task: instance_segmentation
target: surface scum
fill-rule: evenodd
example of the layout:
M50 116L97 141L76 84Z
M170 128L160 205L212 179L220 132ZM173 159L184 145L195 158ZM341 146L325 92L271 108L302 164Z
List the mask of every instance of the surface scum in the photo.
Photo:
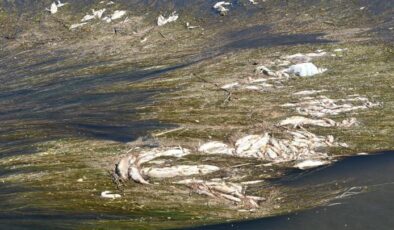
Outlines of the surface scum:
M171 0L162 5L154 1L141 1L132 9L123 1L108 5L98 1L83 5L73 1L57 9L57 13L44 12L53 2L41 1L33 6L14 6L8 1L2 3L0 13L1 34L0 69L1 84L0 173L0 225L7 226L46 228L120 229L133 228L144 229L173 228L276 215L318 206L331 200L346 189L346 185L320 184L296 188L271 183L272 179L285 176L298 161L272 162L268 160L235 155L201 154L198 150L201 145L210 141L222 142L235 151L237 141L248 135L267 135L284 149L290 148L290 131L306 130L320 137L333 137L337 143L346 143L347 147L334 145L308 149L324 154L323 161L337 160L336 156L342 156L393 149L394 118L393 45L390 37L392 21L386 19L393 9L389 2L382 6L373 1L360 3L320 1L306 6L303 1L269 1L252 4L247 1L230 5L226 16L221 16L205 1L196 1L194 7ZM187 175L165 178L147 178L151 185L142 185L129 181L121 183L112 179L114 167L122 157L140 153L142 149L179 147L190 150L190 154L177 158L165 156L137 165L137 170L164 168L173 170L177 165L188 166L198 165L215 166L214 172L200 175ZM311 77L275 76L292 63L284 57L298 53L307 54L327 52L327 56L312 58L312 63L328 71ZM85 16L104 8L104 14L73 30L69 26L79 22ZM156 26L158 15L171 15L176 10L179 15L177 20L160 27ZM128 13L108 23L100 19L124 9ZM306 116L294 125L279 125L294 116ZM101 197L103 191L122 196L114 200ZM239 201L249 197L258 203L258 208ZM310 117L308 111L328 117ZM265 154L259 147L254 153ZM272 72L261 71L260 65ZM355 124L342 123L354 119ZM174 184L182 180L186 185Z

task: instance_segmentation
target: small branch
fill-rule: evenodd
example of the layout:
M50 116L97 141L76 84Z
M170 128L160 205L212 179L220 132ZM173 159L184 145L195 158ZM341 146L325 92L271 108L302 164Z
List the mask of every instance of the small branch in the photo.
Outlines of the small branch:
M158 32L162 37L166 39L166 38L159 30Z
M231 101L232 97L232 92L230 90L220 87L217 83L213 82L211 82L199 76L195 76L199 79L206 83L214 85L215 87L222 91L226 92L227 95L224 101L223 100L223 104L225 104L230 101Z
M158 136L162 136L162 135L177 131L184 129L184 127L178 127L180 128L176 128L171 130L164 131L156 134L153 134L153 136L158 137Z

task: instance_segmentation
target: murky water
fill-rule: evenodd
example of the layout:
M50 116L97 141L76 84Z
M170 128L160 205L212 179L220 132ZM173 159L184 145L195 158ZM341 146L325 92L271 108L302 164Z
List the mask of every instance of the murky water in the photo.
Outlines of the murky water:
M3 150L1 156L7 155L7 150L18 145L31 144L37 142L71 136L82 136L126 142L144 134L148 130L162 125L156 121L140 121L132 118L135 113L135 107L144 103L148 103L151 96L160 91L160 89L153 91L143 91L137 90L119 93L105 93L96 91L98 87L114 84L119 82L128 83L159 75L177 68L175 67L149 71L137 70L122 70L93 75L76 75L77 72L89 66L103 65L107 63L95 63L89 62L82 64L76 63L69 57L55 52L44 57L32 55L10 56L0 60L1 65L7 68L1 68L1 81L5 83L1 87L0 104L2 108L0 114L1 125L0 132L0 146ZM34 60L31 64L24 64L28 60ZM62 64L66 60L72 63Z
M156 121L143 119L137 115L136 107L149 104L153 95L163 92L163 89L149 90L133 90L118 92L110 92L100 91L101 87L108 87L119 83L128 84L153 78L188 65L187 61L173 66L148 70L144 70L130 64L131 67L99 73L83 73L87 68L110 65L111 61L103 61L87 60L83 62L64 51L48 52L42 52L38 50L32 50L23 53L5 56L0 59L0 81L4 84L0 86L0 159L10 156L22 156L36 152L35 145L49 141L70 138L79 138L95 140L108 140L123 143L131 141L146 134L149 130L175 126ZM58 211L60 207L42 208L34 207L19 194L28 192L35 193L42 193L43 191L32 188L27 184L0 183L0 229L68 229L73 228L83 222L117 219L131 219L130 215L124 216L118 213L82 212L75 210L66 212ZM32 167L26 168L0 168L0 177L14 176L32 173L40 173L43 169ZM49 168L44 170L54 170Z
M139 106L149 104L152 97L163 89L149 90L137 90L122 92L102 92L99 88L119 84L133 84L133 82L146 80L182 68L219 53L241 49L303 44L315 44L333 42L322 38L323 33L307 34L285 34L271 33L271 26L253 26L234 31L223 31L223 39L214 44L217 49L208 54L201 54L203 58L180 60L178 64L169 67L151 70L145 70L135 66L102 73L83 73L86 69L111 64L111 60L79 60L65 50L51 51L31 50L15 54L0 54L0 158L9 156L29 154L37 151L33 146L38 143L70 137L81 137L96 140L109 140L124 143L146 134L149 130L172 126L158 121L140 119L135 108ZM338 205L322 207L289 215L252 221L215 226L203 227L209 229L226 229L230 228L249 229L315 229L316 225L330 229L391 229L387 226L394 226L389 215L394 209L390 202L392 195L392 172L394 165L392 152L381 155L349 158L327 168L311 171L307 175L295 172L284 179L275 183L291 187L311 187L327 183L340 183L341 188L366 187L367 192L335 201ZM66 229L75 228L76 224L104 220L128 220L140 217L118 213L79 212L75 210L68 212L59 212L55 206L51 209L39 209L31 207L25 201L16 199L14 195L34 188L22 187L17 185L0 183L0 228L9 229ZM123 5L131 8L136 6L157 12L168 12L176 10L182 13L191 13L209 22L221 20L211 7L216 1L194 1L170 0L166 1L144 0L120 1ZM39 12L53 1L19 1L2 1L2 6L8 9L18 9L19 14L25 11ZM252 9L239 1L232 1L233 5L231 9L229 22L246 18L263 8ZM391 5L392 1L359 1L356 6L371 6L371 12L378 14ZM34 169L0 169L0 176L15 175L29 172ZM82 1L71 1L74 10L83 5L85 9L95 1L88 0ZM289 1L277 1L278 6L288 7ZM311 1L316 5L322 1ZM390 25L391 21L387 19L386 25ZM380 4L370 4L376 2Z

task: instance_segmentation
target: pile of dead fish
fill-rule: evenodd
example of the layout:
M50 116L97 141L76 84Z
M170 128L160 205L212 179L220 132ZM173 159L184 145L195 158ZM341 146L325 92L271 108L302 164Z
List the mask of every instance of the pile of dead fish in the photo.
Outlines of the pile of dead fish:
M123 18L126 14L127 12L124 10L115 10L111 13L105 8L101 8L103 9L96 10L92 9L91 11L92 12L87 14L82 18L80 23L73 24L70 26L70 30L72 30L83 26L94 20L100 20L109 23L116 20ZM115 3L111 1L109 2L101 1L100 4L103 4L107 6L111 6Z
M348 146L344 143L335 142L334 137L330 135L328 136L319 136L305 130L297 130L293 131L287 131L287 135L291 137L288 139L281 139L273 137L268 133L260 135L248 135L239 139L235 142L235 146L230 146L224 143L216 141L208 142L200 146L198 151L207 154L215 154L228 155L237 157L254 158L275 163L294 161L301 161L311 159L319 159L328 158L328 154L318 151L322 148L336 146L346 147Z
M142 151L134 150L133 152L122 158L116 166L116 172L119 177L123 180L131 179L137 183L146 184L150 183L144 178L170 178L180 176L203 175L211 173L220 170L220 168L216 166L210 165L179 165L167 167L143 167L143 164L150 162L156 158L163 157L169 157L180 158L190 154L190 150L179 147L177 148L155 148L147 150L140 150Z
M301 116L292 116L281 121L278 125L281 126L292 126L293 128L309 126L331 127L343 127L347 128L357 124L357 119L355 118L349 118L345 119L341 122L337 122L333 120L328 118L318 119L309 118Z
M200 180L192 179L187 179L180 181L174 183L177 184L185 185L191 189L194 192L198 194L207 196L215 199L219 198L228 200L233 202L237 204L241 204L245 207L247 207L251 209L259 207L259 202L264 201L266 198L255 196L250 196L245 194L245 188L241 185L237 183L226 182L220 179L213 179L209 181Z
M255 70L256 76L259 78L251 78L246 82L232 82L224 85L220 88L227 90L232 89L241 89L259 91L263 91L278 88L284 88L283 83L291 78L298 77L309 77L323 73L328 70L324 68L319 68L314 65L311 61L314 59L328 56L330 54L319 49L316 53L311 53L303 54L299 53L294 55L284 56L272 62L267 65L261 65L256 67ZM271 69L271 67L280 69L275 71Z
M352 117L340 121L336 121L326 117L344 113L353 112L378 106L381 104L371 102L367 97L356 95L351 95L344 99L331 99L326 96L318 95L328 90L306 90L293 93L299 102L282 104L282 107L294 109L298 114L284 119L276 124L286 129L281 137L275 137L271 133L253 134L241 137L232 144L216 141L210 141L200 145L194 154L213 155L220 155L243 158L251 158L272 164L281 164L290 165L303 170L329 164L335 159L331 158L325 150L331 147L340 147L345 148L349 147L346 143L338 142L332 135L320 136L306 130L305 127L310 126L345 128L358 124L358 120ZM147 150L135 149L120 160L116 167L116 172L123 181L129 179L142 184L149 184L148 178L170 178L209 174L219 171L219 167L212 165L175 165L158 167L154 163L154 158L165 157L180 158L192 154L191 150L180 147L174 148L162 148L159 147ZM306 77L322 73L327 70L318 68L310 62L314 59L330 55L329 53L320 50L315 53L297 54L283 57L270 64L280 66L282 70L274 71L265 66L258 66L255 71L260 78L254 79L248 79L248 83L234 82L221 86L226 90L238 88L261 90L265 88L275 88L284 87L282 82L294 77ZM252 209L259 207L259 203L265 198L246 195L242 184L227 182L221 179L202 180L194 179L181 180L173 183L186 186L196 193L210 197L228 200ZM217 10L227 12L229 3L220 2L215 5ZM113 194L103 194L112 198ZM152 166L143 165L149 162ZM343 50L337 50L334 52L343 52ZM175 17L175 12L171 15Z
M331 99L325 96L309 97L304 97L300 98L300 102L296 103L287 103L282 105L282 107L294 108L298 114L303 115L307 115L315 117L324 117L330 115L337 115L343 113L350 112L358 110L363 110L375 107L380 105L380 103L375 103L371 102L368 98L358 95L351 95L344 99Z
M235 157L248 158L254 158L265 161L276 163L314 159L324 159L328 158L327 154L317 150L328 147L336 146L347 147L346 143L340 143L335 141L333 136L319 136L305 130L298 130L294 131L287 131L288 139L281 139L273 137L268 133L260 135L247 135L237 140L234 146L217 141L213 141L202 144L198 149L198 153L209 154L226 155ZM178 165L166 167L144 167L143 164L150 162L155 159L161 157L169 157L180 158L191 154L190 150L181 147L173 148L161 148L160 147L147 150L133 150L133 152L122 158L116 166L116 172L122 180L132 179L134 181L143 184L150 184L145 178L171 178L179 176L203 175L219 171L219 167L212 165Z
M116 166L116 174L124 181L129 179L142 184L150 184L146 178L172 178L199 175L204 175L218 171L220 168L213 165L178 165L167 167L144 167L143 164L148 163L154 164L154 159L161 157L167 157L180 158L191 154L190 150L179 147L175 148L155 148L147 150L142 150L138 149L134 150L121 159ZM184 185L191 189L191 191L201 195L205 195L212 198L228 200L241 205L250 209L253 209L259 207L258 203L265 200L263 197L251 196L245 194L245 189L241 184L228 182L221 179L213 179L208 181L193 179L186 179L175 182L173 184ZM100 195L104 198L111 198L113 199L122 197L118 194L113 194L108 191L105 191Z

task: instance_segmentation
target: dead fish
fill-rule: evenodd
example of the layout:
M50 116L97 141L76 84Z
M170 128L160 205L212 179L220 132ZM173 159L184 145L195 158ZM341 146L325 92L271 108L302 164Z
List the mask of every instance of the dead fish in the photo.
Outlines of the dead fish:
M171 15L166 18L162 15L159 15L159 16L157 20L157 24L158 26L162 26L168 23L176 21L179 17L179 16L176 12L175 10Z
M231 4L231 3L223 1L219 1L221 2L217 2L213 7L215 10L219 12L222 16L226 15L229 10L229 9L224 6L230 6Z
M220 88L225 89L231 89L236 87L240 85L239 84L238 82L232 82L234 83L229 83L225 85L224 85Z
M151 150L147 151L143 151L139 154L138 159L138 164L143 164L152 160L156 158L163 157L174 157L179 158L187 155L190 154L190 150L185 148L179 147L177 148L155 148Z
M304 170L317 167L328 164L330 163L328 161L316 160L305 160L303 161L298 163L294 165L294 167L299 169Z
M175 165L177 166L159 168L151 167L147 168L143 168L141 171L143 175L145 175L149 177L160 178L170 178L180 176L201 175L205 175L220 170L220 168L216 166L210 165Z
M255 72L264 74L268 76L276 76L275 72L271 71L270 69L265 66L258 66L257 68L256 66Z
M121 195L119 194L113 194L112 192L108 191L104 191L101 193L101 197L103 198L107 198L112 199L121 198Z
M326 71L328 69L324 69L318 68L312 63L308 62L304 63L303 63L290 66L285 72L287 73L296 75L302 77L307 77L322 73Z
M279 123L280 126L292 125L295 128L301 126L308 125L312 125L324 127L332 127L336 125L336 122L330 119L312 119L301 116L295 116L284 119L280 122Z
M234 151L234 149L233 148L229 148L227 144L217 141L212 141L204 144L199 147L198 151L201 152L208 154L220 154L229 155L233 155Z
M249 135L244 137L237 140L235 145L236 147L236 152L237 156L245 157L252 156L258 154L261 150L265 148L269 141L270 137L268 133L263 134L265 135Z
M132 180L138 183L145 184L150 184L149 182L144 179L140 172L139 168L135 165L134 164L130 166L129 171L129 175Z
M132 157L133 156L125 156L127 157L123 157L116 166L115 170L116 174L122 179L127 181L129 173L128 175L130 165L130 161Z

